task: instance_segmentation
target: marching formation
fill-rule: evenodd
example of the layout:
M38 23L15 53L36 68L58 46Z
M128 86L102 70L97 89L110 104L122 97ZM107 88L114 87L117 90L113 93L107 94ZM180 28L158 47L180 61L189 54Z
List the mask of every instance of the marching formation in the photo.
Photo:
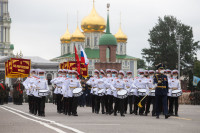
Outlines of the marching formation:
M143 115L147 116L150 111L150 106L152 103L152 116L156 116L157 119L162 111L166 119L171 115L178 116L178 98L182 93L180 85L180 82L177 77L179 71L175 70L171 71L172 70L164 70L165 68L164 64L159 64L156 72L153 70L146 70L138 69L138 77L132 78L132 72L130 71L125 72L121 70L119 71L112 69L107 69L105 73L103 70L97 71L99 70L94 70L94 76L90 78L86 83L91 86L91 90L92 110L93 113L99 114L101 106L101 110L102 114L110 114L114 113L114 116L117 116L118 111L122 117L127 113L128 106L129 104L129 113L137 115ZM173 106L175 103L175 113L173 107Z
M45 71L40 69L32 69L30 73L31 73L29 77L23 82L24 88L25 86L26 93L28 96L29 108L29 112L35 115L38 114L38 116L45 116L45 106L46 96L48 95L49 91L49 89L47 81L45 78Z
M78 78L78 72L74 70L69 70L62 69L58 70L58 77L52 80L51 81L55 88L54 93L56 95L57 111L60 115L60 113L64 113L65 115L69 115L78 116L77 111L78 101L78 97L82 95L82 88L80 82L80 81Z
M157 66L157 71L152 70L148 70L138 69L138 76L134 78L131 71L127 71L126 73L122 70L118 71L113 69L107 69L106 71L100 70L94 70L94 75L87 80L86 84L91 86L90 94L91 96L91 101L92 113L100 114L98 113L107 114L117 116L117 113L124 117L128 112L131 114L147 116L150 112L150 107L152 103L152 109L151 114L157 118L158 118L162 111L166 119L172 115L178 116L178 98L182 93L181 89L180 82L177 76L179 72L176 70L171 71L170 69L165 70L165 67L162 63ZM82 87L79 78L79 74L76 70L71 70L59 69L57 77L51 80L52 85L55 88L53 92L56 97L57 113L62 113L68 115L78 116L77 110L78 102L78 97L83 94ZM45 96L49 94L49 90L48 86L47 81L44 76L45 72L39 69L31 70L31 76L26 79L23 83L27 93L29 100L29 108L30 112L36 115L38 113L39 116L45 116ZM173 108L175 104L175 109Z

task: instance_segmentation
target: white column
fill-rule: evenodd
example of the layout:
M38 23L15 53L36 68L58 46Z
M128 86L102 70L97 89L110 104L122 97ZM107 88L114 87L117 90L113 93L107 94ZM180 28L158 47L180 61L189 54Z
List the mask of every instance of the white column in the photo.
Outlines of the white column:
M137 60L134 60L134 77L138 76L137 75Z

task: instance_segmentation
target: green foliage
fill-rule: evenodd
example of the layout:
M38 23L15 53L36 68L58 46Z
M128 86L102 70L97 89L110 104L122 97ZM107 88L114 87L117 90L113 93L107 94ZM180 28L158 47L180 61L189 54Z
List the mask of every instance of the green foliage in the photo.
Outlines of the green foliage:
M195 60L194 67L194 76L200 77L200 61L198 59L196 62Z
M140 68L146 69L146 65L144 60L143 59L139 59L137 62L137 66L138 70Z
M196 59L196 54L199 47L198 45L199 41L195 42L194 43L192 27L189 26L182 23L172 16L164 16L164 18L163 19L159 17L158 22L152 29L149 33L150 39L149 37L148 41L150 45L150 48L144 48L142 51L143 58L145 58L148 63L154 66L158 64L159 63L163 63L170 69L177 69L178 55L178 45L176 41L176 35L181 35L182 39L181 44L181 70L182 74L188 75L188 71L192 68L193 68L194 62Z

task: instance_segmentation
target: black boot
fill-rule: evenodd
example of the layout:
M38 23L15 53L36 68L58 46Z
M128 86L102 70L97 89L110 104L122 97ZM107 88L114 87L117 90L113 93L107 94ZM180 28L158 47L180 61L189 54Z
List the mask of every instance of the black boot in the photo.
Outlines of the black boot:
M170 117L170 115L166 114L165 117L165 119L169 119L167 118Z

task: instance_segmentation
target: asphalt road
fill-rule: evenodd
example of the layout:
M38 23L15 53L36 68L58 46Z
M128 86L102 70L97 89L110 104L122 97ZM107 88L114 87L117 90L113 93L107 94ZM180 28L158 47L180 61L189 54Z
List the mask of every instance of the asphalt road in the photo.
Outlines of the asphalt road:
M28 104L18 105L14 105L11 103L8 104L0 106L0 133L45 133L56 133L54 132L64 133L116 133L151 133L200 133L200 106L186 105L180 105L179 110L179 117L171 117L168 119L164 119L164 116L160 116L160 119L156 119L155 117L149 116L138 116L128 114L127 113L125 117L121 117L118 113L118 116L109 115L101 114L95 114L91 113L91 107L78 107L78 117L70 116L66 116L63 114L56 114L56 106L52 104L46 104L46 117L39 117L28 113Z

